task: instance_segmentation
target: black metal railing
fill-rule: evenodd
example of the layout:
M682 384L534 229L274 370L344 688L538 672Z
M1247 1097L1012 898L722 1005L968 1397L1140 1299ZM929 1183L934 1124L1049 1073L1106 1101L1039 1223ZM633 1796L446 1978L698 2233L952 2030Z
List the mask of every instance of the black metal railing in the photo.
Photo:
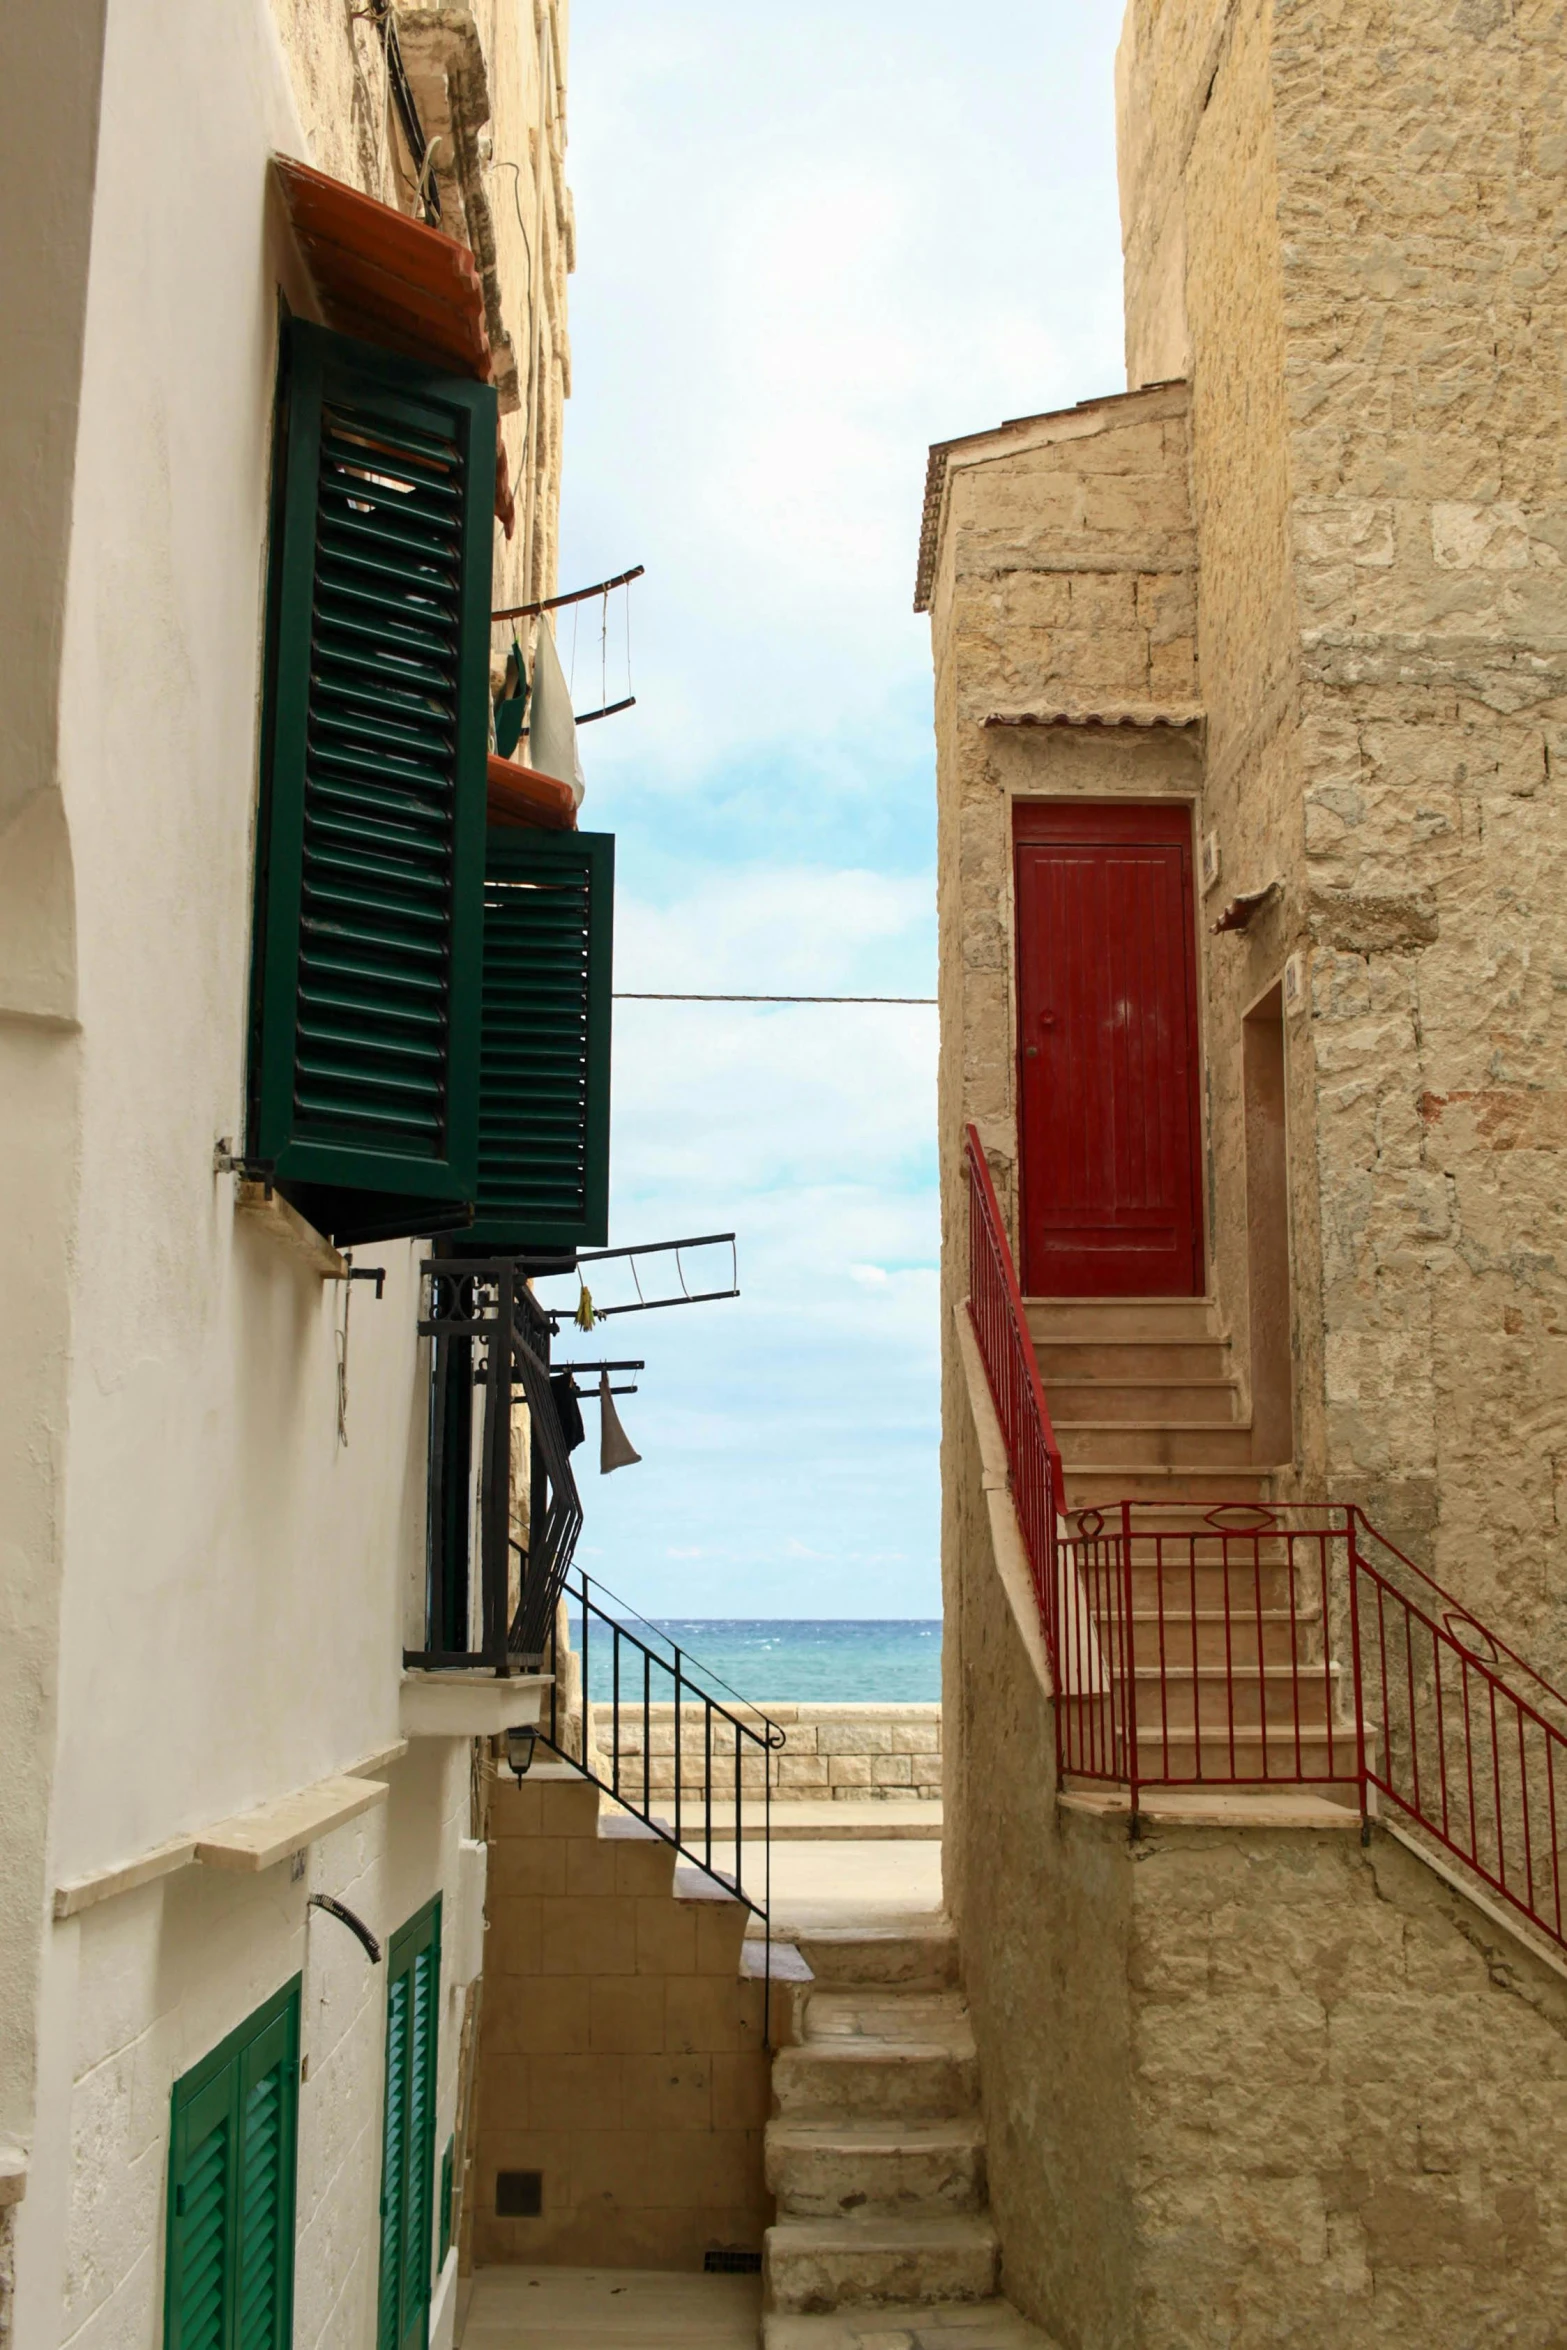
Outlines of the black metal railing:
M563 1579L563 1611L569 1627L574 1617L582 1703L580 1754L568 1744L565 1659L558 1654L559 1612L552 1625L543 1668L553 1675L540 1740L610 1795L716 1884L746 1904L762 1924L764 1945L764 2030L770 2042L771 1896L770 1844L772 1756L787 1741L784 1729L732 1690L732 1707L711 1695L704 1682L727 1687L633 1610L577 1569ZM715 1855L732 1856L732 1866L722 1866Z
M555 1611L582 1524L581 1505L549 1378L550 1322L529 1291L520 1260L429 1258L421 1269L429 1291L419 1334L433 1339L429 1448L428 1562L425 1646L404 1652L407 1666L488 1670L498 1675L540 1672L552 1640ZM526 1539L518 1532L518 1403L527 1406Z

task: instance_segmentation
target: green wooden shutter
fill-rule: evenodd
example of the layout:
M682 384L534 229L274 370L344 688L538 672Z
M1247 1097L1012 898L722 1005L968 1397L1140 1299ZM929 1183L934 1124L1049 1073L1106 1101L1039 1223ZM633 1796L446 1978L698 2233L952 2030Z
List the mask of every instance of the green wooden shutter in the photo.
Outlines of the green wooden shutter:
M411 1978L406 1970L389 1981L385 2077L377 2350L399 2350L401 2335L401 2282L403 2270L403 2222L408 2092L408 2057Z
M234 2350L286 2350L291 2338L297 2086L298 1999L245 2046L238 2065L239 2164L236 2245L237 2284Z
M377 2350L426 2350L431 2293L440 1966L440 1896L393 1936L388 1953L388 2011Z
M272 1167L283 1186L311 1187L318 1214L334 1194L394 1195L378 1212L383 1227L400 1197L433 1204L471 1200L474 1185L495 419L495 392L294 321L288 332L286 414L275 515L254 995L250 1156ZM367 1217L350 1200L324 1219L338 1229Z
M464 1241L498 1252L599 1245L607 1241L614 839L612 835L491 828L486 849L478 1189L474 1224Z
M287 2350L292 2332L300 1985L297 1977L175 2085L172 2098L165 2302L165 2350Z
M227 2334L227 2306L232 2294L233 2249L232 2194L235 2168L233 2119L234 2083L230 2064L180 2105L177 2087L171 2149L165 2340L169 2350L224 2350Z
M449 2138L442 2157L439 2193L439 2230L437 2254L438 2264L443 2265L451 2248L454 2188L455 2135Z

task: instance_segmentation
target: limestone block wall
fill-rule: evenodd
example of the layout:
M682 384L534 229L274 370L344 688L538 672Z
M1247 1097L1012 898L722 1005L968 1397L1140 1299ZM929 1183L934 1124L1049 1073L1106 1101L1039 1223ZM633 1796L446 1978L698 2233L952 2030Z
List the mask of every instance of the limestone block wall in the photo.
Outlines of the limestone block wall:
M961 1550L951 1516L963 1417L952 1313L967 1291L967 1195L962 1150L965 1123L978 1125L1006 1216L1015 1218L1017 1139L1012 825L1014 801L1031 796L1170 798L1196 805L1202 788L1201 734L1195 725L1116 724L986 727L992 713L1189 714L1196 697L1196 550L1189 505L1189 393L1176 383L978 435L934 453L925 529L936 690L940 1037L938 1107L942 1207L944 1590L943 1692L949 1778L964 1771L968 1716ZM1207 1212L1240 1228L1227 1256L1243 1257L1244 1196L1209 1179Z
M961 1773L949 1774L948 1903L956 1918L979 2055L993 2213L1002 2237L1004 2289L1058 2340L1089 2350L1257 2350L1268 2344L1330 2344L1337 2350L1458 2350L1489 2341L1556 2350L1567 2269L1567 1979L1381 1829L1363 1851L1353 1822L1346 1831L1151 1826L1133 1842L1124 1817L1090 1817L1057 1804L1049 1702L994 1564L972 1416L962 1393L961 1480L948 1495L949 1525L963 1562L960 1699L969 1709Z
M763 2046L763 1985L739 1974L745 1914L735 1902L675 1898L672 1848L648 1836L598 1834L598 1789L537 1767L538 1775L493 1789L476 2151L470 2182L473 2262L700 2269L707 2249L759 2249L773 2210L763 2182L762 2134L770 2108L770 2061ZM500 2171L539 2172L543 2206L537 2218L502 2217L496 2207Z
M1187 391L1177 384L972 436L934 453L926 529L933 560L928 589L935 663L941 1024L938 1093L947 1294L966 1289L962 1127L977 1122L1008 1209L1016 1155L1014 980L1012 941L1012 800L1032 794L1195 798L1201 777L1194 732L1169 726L985 727L991 714L1191 711L1196 692L1194 547L1187 491Z
M1501 0L1357 0L1326 10L1294 0L1131 0L1118 75L1129 360L1137 381L1176 311L1192 378L1191 490L1200 564L1199 645L1208 731L1204 808L1235 886L1284 885L1250 930L1209 953L1210 1070L1217 1183L1230 1183L1238 1015L1298 955L1305 983L1287 1037L1298 1454L1305 1485L1355 1499L1558 1678L1567 1658L1560 1464L1567 1455L1559 1099L1567 1095L1558 945L1567 869L1560 730L1567 697L1560 353L1567 298L1556 263L1567 161L1560 24L1555 8ZM1237 1286L1220 1229L1220 1286Z
M941 1797L941 1708L939 1703L894 1705L777 1703L767 1706L766 1717L785 1731L785 1745L770 1756L773 1800L932 1800ZM646 1783L655 1800L673 1799L676 1737L673 1705L649 1708ZM682 1707L680 1781L683 1795L698 1796L706 1789L708 1756L701 1713ZM623 1707L618 1731L622 1766L635 1793L643 1786L644 1723L640 1706ZM735 1742L732 1731L715 1745L712 1776L715 1801L734 1801ZM768 1763L761 1750L749 1739L741 1741L742 1802L761 1792ZM613 1736L612 1708L606 1703L593 1707L595 1735L601 1757L608 1754Z

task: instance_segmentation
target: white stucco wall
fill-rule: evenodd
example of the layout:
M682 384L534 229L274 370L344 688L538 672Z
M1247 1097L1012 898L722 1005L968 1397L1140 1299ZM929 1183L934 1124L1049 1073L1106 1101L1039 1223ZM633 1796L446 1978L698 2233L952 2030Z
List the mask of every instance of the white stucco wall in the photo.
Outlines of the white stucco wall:
M267 0L107 0L102 89L68 530L58 566L58 746L43 687L37 762L55 796L51 855L67 879L43 908L34 966L63 968L59 1002L0 1003L0 1193L25 1252L20 1314L0 1329L0 1440L33 1485L0 1516L0 1606L7 1628L4 1741L17 1763L18 1814L0 1843L0 2127L29 2148L28 2193L18 2212L15 2340L30 2350L149 2350L161 2340L169 2092L174 2081L297 1971L304 1974L296 2342L367 2345L374 2339L385 1983L341 1926L304 1906L310 1890L332 1891L388 1936L440 1889L451 1906L470 1804L467 1743L425 1739L388 1771L389 1801L314 1846L299 1881L286 1863L251 1878L194 1866L55 1924L50 1889L347 1767L397 1741L401 1648L415 1630L424 1570L426 1361L416 1335L419 1249L405 1241L359 1252L388 1272L384 1297L353 1287L345 1448L337 1427L337 1345L345 1296L234 1208L234 1177L212 1172L215 1139L242 1134L260 670L279 283L302 295L266 197L270 152L318 153ZM437 2150L452 2129L457 2045L447 1933ZM48 12L34 25L40 55L78 39ZM74 161L84 214L94 158Z
M57 1926L50 1975L60 2017L46 2044L43 2101L49 2124L30 2183L19 2240L18 2344L112 2350L151 2350L163 2340L163 2235L172 2084L281 1984L302 1973L301 2032L305 2076L300 2090L294 2340L300 2350L371 2345L375 2336L386 1981L342 1924L305 1906L313 1890L336 1894L385 1940L438 1890L444 1899L436 2158L453 2130L460 2010L451 1972L458 1839L467 1828L468 1752L453 1741L424 1741L390 1772L390 1802L315 1845L299 1881L286 1863L256 1878L192 1868Z

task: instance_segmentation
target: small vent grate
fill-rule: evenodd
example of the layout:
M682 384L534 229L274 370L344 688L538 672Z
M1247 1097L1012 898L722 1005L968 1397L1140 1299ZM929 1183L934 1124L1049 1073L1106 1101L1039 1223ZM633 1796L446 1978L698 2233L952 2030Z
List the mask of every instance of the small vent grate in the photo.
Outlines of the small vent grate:
M540 2171L511 2170L498 2172L496 2176L495 2212L498 2217L537 2217L542 2215L543 2177Z
M762 2266L762 2254L758 2251L726 2247L707 2250L704 2255L704 2274L760 2274Z

